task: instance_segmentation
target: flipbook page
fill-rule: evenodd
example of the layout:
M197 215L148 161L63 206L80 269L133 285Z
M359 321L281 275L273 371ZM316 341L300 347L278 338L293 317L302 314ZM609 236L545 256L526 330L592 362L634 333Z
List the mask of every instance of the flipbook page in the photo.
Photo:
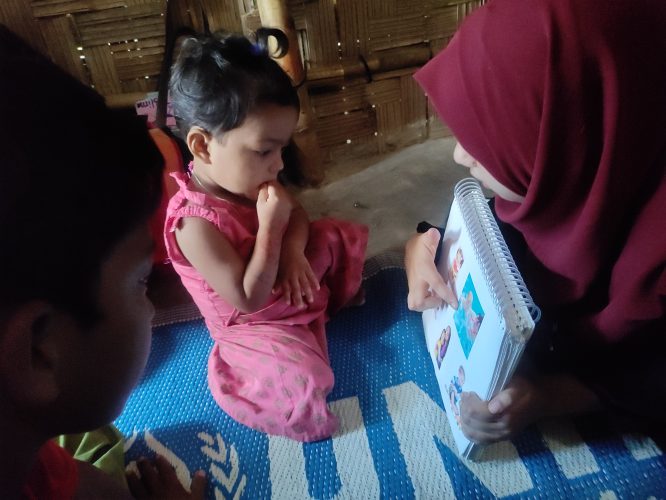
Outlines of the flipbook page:
M465 226L458 202L454 198L443 240L443 246L438 266L440 273L451 286L460 303L457 310L448 305L423 312L423 318L427 347L430 354L452 432L460 453L464 455L470 442L462 432L460 422L460 396L463 391L477 393L481 399L486 399L498 359L504 333L503 321L497 309L471 241L469 232Z

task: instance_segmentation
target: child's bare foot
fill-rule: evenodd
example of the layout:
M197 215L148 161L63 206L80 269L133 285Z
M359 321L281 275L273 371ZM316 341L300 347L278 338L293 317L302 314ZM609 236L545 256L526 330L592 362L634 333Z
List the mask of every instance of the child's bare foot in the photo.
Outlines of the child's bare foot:
M363 287L364 286L360 286L357 292L347 304L347 307L351 307L362 306L365 302L365 291Z

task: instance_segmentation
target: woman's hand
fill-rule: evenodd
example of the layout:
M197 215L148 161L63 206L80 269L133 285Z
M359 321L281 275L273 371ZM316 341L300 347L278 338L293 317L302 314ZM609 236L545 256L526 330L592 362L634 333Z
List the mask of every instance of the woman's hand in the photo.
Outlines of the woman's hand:
M601 403L596 394L574 377L565 373L539 377L536 381L531 381L521 376L515 376L507 386L488 402L482 401L476 393L465 392L461 394L460 410L461 426L464 434L471 440L478 443L489 443L510 438L531 424L545 417L566 416L592 412L601 408Z
M473 442L485 444L508 439L545 415L545 402L541 393L536 385L521 377L514 377L507 386L488 402L481 400L477 394L472 392L465 392L461 393L460 410L460 422L463 433Z
M416 311L422 311L440 306L443 301L457 309L459 303L452 290L438 271L435 264L435 255L441 236L437 229L431 228L427 232L413 236L406 244L405 253L405 262L409 291L407 299L409 309Z
M273 290L273 294L282 294L283 297L287 304L292 304L299 308L303 308L314 301L314 294L313 290L320 290L320 285L307 259L302 251L292 250L288 250L283 247L280 262L276 284Z
M137 463L137 467L141 475L140 479L134 472L127 473L127 479L130 491L133 497L138 499L193 500L203 500L206 486L206 478L203 471L196 472L192 479L189 492L182 486L173 467L164 457L157 455L153 463L146 459L140 459Z

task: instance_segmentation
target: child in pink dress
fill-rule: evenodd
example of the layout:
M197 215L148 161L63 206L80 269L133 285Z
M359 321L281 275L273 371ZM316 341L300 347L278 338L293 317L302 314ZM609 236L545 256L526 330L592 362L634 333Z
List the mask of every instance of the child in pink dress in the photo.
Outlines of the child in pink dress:
M256 44L240 36L190 38L184 42L171 79L170 90L174 113L193 158L189 175L173 174L180 188L168 205L165 232L166 248L175 270L198 306L215 341L208 363L208 383L215 400L229 416L254 429L303 441L326 439L338 428L337 418L329 411L325 399L335 383L328 356L324 325L330 315L345 305L362 301L361 277L368 230L362 225L328 219L310 223L304 210L276 180L283 167L282 149L289 143L299 116L299 101L288 77L267 54L266 37L273 36L282 47L287 38L278 30L258 30Z

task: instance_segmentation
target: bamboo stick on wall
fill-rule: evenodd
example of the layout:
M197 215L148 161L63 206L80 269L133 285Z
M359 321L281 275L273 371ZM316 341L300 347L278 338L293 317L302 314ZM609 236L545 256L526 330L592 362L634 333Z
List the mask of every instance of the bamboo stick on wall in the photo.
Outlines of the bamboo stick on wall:
M364 58L342 58L339 63L331 65L321 65L308 70L308 80L312 86L326 85L328 81L343 78L364 77L371 81L373 74L413 67L419 67L429 60L431 53L430 47L426 44L420 44L407 47L400 47L372 53Z
M285 33L289 41L289 52L277 61L291 78L293 83L299 85L298 93L301 107L301 111L293 140L299 152L301 167L304 176L307 182L315 185L320 183L324 177L321 155L314 127L314 116L310 103L307 88L304 84L305 73L301 59L297 36L293 20L288 12L286 0L257 0L257 6L263 26L281 29Z

